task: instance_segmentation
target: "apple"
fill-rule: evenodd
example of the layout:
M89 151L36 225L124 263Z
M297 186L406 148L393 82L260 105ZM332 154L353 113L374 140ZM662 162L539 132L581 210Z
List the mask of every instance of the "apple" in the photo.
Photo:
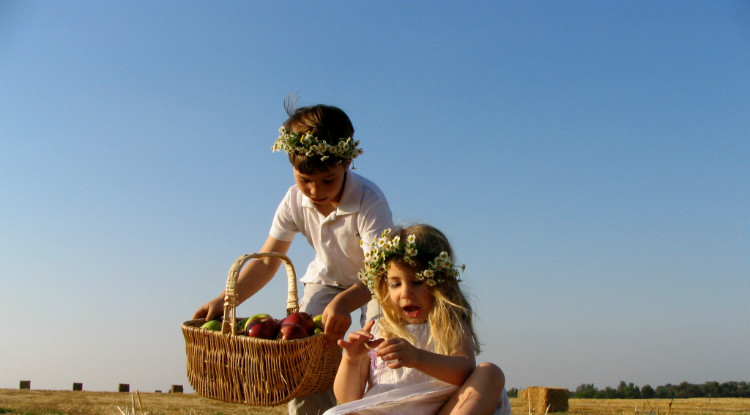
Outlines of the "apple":
M236 323L236 333L239 334L246 334L246 330L244 330L244 328L248 320L247 318L241 318L243 319L238 319Z
M293 340L300 339L304 338L308 336L308 332L301 326L297 324L293 323L286 323L281 326L278 334L277 339L282 340Z
M209 321L204 323L201 327L202 329L206 329L216 331L221 330L222 322L219 320L211 320Z
M322 314L321 314L314 317L313 320L316 329L324 330L324 326L322 320Z
M272 319L271 315L265 314L257 314L245 320L244 321L244 325L240 326L242 332L246 332L250 327L253 324L258 321L268 319Z
M276 337L279 330L279 325L277 321L272 318L268 317L268 318L259 319L249 325L247 332L247 336L252 337L266 339L272 339Z
M281 322L282 326L285 324L295 324L301 326L304 330L308 334L312 333L315 327L315 324L311 315L307 313L303 312L297 312L290 314L285 318Z
M268 318L272 317L268 314L262 313L261 314L257 314L249 318L251 319L249 320L263 318Z

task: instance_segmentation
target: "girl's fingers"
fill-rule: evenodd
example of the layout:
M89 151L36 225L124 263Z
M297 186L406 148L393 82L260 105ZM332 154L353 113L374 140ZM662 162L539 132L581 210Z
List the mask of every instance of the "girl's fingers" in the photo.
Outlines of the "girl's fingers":
M370 332L375 322L374 320L369 320L361 330L354 332L349 333L349 342L363 342L368 349L371 348L367 342L371 340L373 336ZM381 342L376 342L378 343L371 347L375 347Z
M386 363L388 367L393 369L403 367L403 360L401 356L397 353L389 353L382 356L381 359Z
M398 342L394 341L394 339L378 339L382 341L378 350L378 355L382 358L387 355L398 352L401 348Z
M378 338L380 339L369 340L364 343L366 348L369 349L374 349L376 348L386 340L382 338Z
M367 322L363 328L366 332L370 333L371 330L375 322L375 320L371 320Z
M360 331L358 332L353 332L349 334L348 341L350 343L364 343L372 339L372 335L366 332Z

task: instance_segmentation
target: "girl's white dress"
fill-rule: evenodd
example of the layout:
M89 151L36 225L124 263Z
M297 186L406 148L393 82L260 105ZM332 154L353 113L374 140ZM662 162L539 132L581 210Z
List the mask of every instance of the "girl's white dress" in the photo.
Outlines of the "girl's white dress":
M375 355L375 349L369 352L370 363L369 387L361 399L333 407L323 415L337 415L354 414L365 415L388 414L435 415L443 405L459 387L442 381L413 368L406 368L390 369L384 361ZM424 350L434 351L434 346L430 336L429 323L408 325L405 327L416 337L415 346ZM495 415L510 415L510 404L505 390L503 390ZM377 338L377 321L372 330Z

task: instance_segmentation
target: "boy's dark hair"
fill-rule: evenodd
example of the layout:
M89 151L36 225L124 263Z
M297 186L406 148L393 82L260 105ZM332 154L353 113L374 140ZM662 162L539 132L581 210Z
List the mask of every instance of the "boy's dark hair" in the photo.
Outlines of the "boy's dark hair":
M289 117L283 125L288 130L299 134L310 133L319 139L327 142L332 145L336 145L343 138L353 137L354 128L349 118L344 111L337 107L322 104L318 105L303 107L296 109L287 102L285 108ZM320 156L309 156L297 154L290 154L289 159L294 168L305 175L321 171L325 171L337 165L346 163L352 160L332 156L323 161L320 160Z

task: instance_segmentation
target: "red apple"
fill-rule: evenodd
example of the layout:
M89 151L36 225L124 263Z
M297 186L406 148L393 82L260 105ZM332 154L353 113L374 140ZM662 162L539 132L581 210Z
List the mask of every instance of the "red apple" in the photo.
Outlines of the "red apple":
M241 327L242 331L247 331L250 327L250 326L259 321L273 318L270 315L266 314L257 314L245 320L244 321L244 325Z
M313 318L310 314L303 312L296 312L289 315L281 322L282 326L285 324L296 324L302 327L308 334L313 332L315 327L315 321L314 323Z
M263 318L249 324L247 332L247 336L266 339L274 339L279 331L279 325L277 321L272 318Z
M284 323L281 327L278 334L277 338L280 340L293 340L300 339L304 338L308 336L308 332L301 326L297 324L291 323Z

